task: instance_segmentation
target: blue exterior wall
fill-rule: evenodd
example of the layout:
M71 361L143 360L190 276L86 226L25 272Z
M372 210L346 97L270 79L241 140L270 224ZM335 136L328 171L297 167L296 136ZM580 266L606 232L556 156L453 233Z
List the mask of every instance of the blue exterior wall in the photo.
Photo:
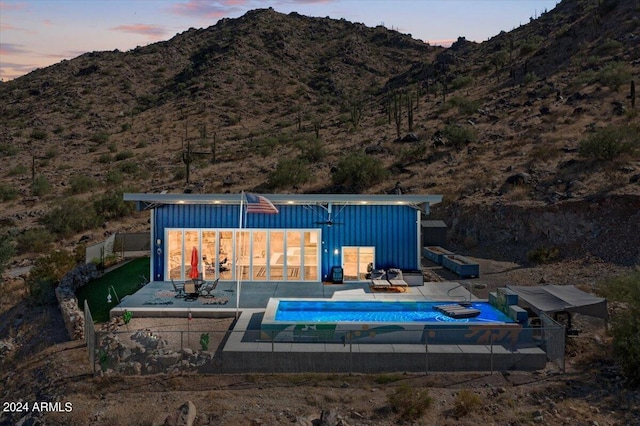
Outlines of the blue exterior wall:
M321 255L321 278L326 280L333 266L341 266L341 247L346 246L375 246L376 268L419 269L419 252L418 217L415 209L407 205L359 205L333 206L332 220L337 223L330 227L315 223L327 220L327 212L319 206L297 205L278 205L279 214L246 214L243 228L291 229L296 228L321 229L322 244ZM164 241L165 228L239 228L239 205L183 204L168 204L155 207L152 242L158 239ZM153 276L158 280L164 280L164 246L161 254L155 253ZM334 255L334 249L340 250L340 254Z

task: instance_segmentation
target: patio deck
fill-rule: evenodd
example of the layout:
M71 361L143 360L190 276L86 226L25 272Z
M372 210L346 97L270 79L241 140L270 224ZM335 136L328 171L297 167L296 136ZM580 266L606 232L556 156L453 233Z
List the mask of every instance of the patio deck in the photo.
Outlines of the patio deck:
M431 345L427 348L422 344L312 344L284 342L266 342L250 337L257 332L251 322L255 315L261 316L265 309L269 298L324 298L358 300L423 300L456 301L469 300L470 292L462 285L454 281L425 283L421 286L409 287L402 293L372 292L368 282L349 283L341 285L303 282L249 282L241 284L240 314L222 348L216 352L215 362L207 364L200 369L201 373L278 372L345 372L444 371L537 370L545 367L547 358L543 350L536 347L519 349L514 352L497 345ZM152 282L134 294L124 298L118 306L111 310L111 317L121 315L125 309L132 312L136 318L147 317L184 317L190 312L194 318L234 317L236 313L236 282L219 282L214 296L227 298L228 302L223 305L209 305L210 300L202 297L192 301L172 297L173 289L171 282ZM167 305L149 305L149 302L172 302Z
M240 309L265 309L270 298L346 298L358 300L423 300L456 301L469 300L470 292L458 282L443 282L425 283L421 286L407 287L404 292L397 293L389 292L372 292L367 281L344 284L327 284L315 282L241 282ZM135 293L121 299L121 303L110 310L110 317L120 316L126 310L132 312L135 318L150 317L181 317L191 312L192 317L223 317L234 316L236 312L237 282L220 282L214 292L215 298L200 297L196 300L190 301L180 298L175 298L172 283L156 281L148 284ZM227 299L225 304L217 304L218 299Z

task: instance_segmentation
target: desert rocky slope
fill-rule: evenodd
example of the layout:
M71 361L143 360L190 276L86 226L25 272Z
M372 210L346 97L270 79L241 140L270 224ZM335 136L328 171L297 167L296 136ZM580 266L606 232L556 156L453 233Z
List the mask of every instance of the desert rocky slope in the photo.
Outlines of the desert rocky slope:
M596 281L640 265L640 123L635 88L640 82L640 0L566 0L525 25L478 44L461 38L449 48L434 47L382 26L371 28L342 20L281 14L271 9L254 10L237 19L224 19L209 28L187 30L172 39L127 51L91 52L0 85L0 234L17 237L41 227L52 248L75 249L80 242L101 241L107 233L148 229L148 213L131 213L112 202L124 192L310 192L423 193L444 194L444 200L431 214L447 223L451 248L478 258L487 272L487 287L510 283L532 285L542 282L577 284L589 291ZM386 397L401 383L432 392L434 407L416 424L639 424L639 395L624 388L603 327L582 324L590 332L569 342L567 374L549 370L539 374L381 377L283 377L235 376L215 378L97 379L90 376L84 347L67 339L56 306L30 306L24 299L24 275L35 258L43 254L21 249L11 262L2 282L0 338L14 343L11 356L4 360L0 396L78 401L75 416L48 416L47 424L151 424L191 398L198 408L200 424L311 424L321 410L337 410L345 424L386 425L404 421L390 408ZM50 213L93 211L93 217L75 228L51 230L46 219ZM461 417L453 406L460 389L470 389L482 396L485 409ZM5 415L0 421L13 424L19 417ZM593 141L612 150L593 149ZM535 265L543 256L552 263Z

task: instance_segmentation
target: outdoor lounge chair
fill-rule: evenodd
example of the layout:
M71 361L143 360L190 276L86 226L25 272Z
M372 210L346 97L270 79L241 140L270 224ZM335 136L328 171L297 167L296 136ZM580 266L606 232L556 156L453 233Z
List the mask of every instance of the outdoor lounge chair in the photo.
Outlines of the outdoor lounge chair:
M184 289L184 285L180 286L179 286L175 283L173 279L171 279L171 280L174 290L176 293L174 297L179 298L184 298L186 295Z
M398 287L408 287L408 283L403 279L402 271L400 269L392 268L386 271L386 278L391 286Z
M200 287L198 292L201 296L205 297L210 298L214 297L213 291L216 289L219 279L219 278L212 282L206 282Z
M385 270L381 269L375 269L370 272L371 280L370 288L374 289L389 288L391 285L387 279L387 275Z

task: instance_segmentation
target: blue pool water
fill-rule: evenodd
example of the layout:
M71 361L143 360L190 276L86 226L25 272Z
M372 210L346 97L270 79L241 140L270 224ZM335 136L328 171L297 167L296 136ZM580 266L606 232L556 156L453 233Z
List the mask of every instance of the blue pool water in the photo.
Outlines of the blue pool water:
M451 318L435 310L434 306L451 304L456 302L396 301L280 301L275 316L275 320L280 321L305 322L327 322L331 323L342 322L448 322L455 323L478 322L489 322L514 323L510 318L487 302L473 302L470 307L480 310L480 316L468 319L457 319Z

